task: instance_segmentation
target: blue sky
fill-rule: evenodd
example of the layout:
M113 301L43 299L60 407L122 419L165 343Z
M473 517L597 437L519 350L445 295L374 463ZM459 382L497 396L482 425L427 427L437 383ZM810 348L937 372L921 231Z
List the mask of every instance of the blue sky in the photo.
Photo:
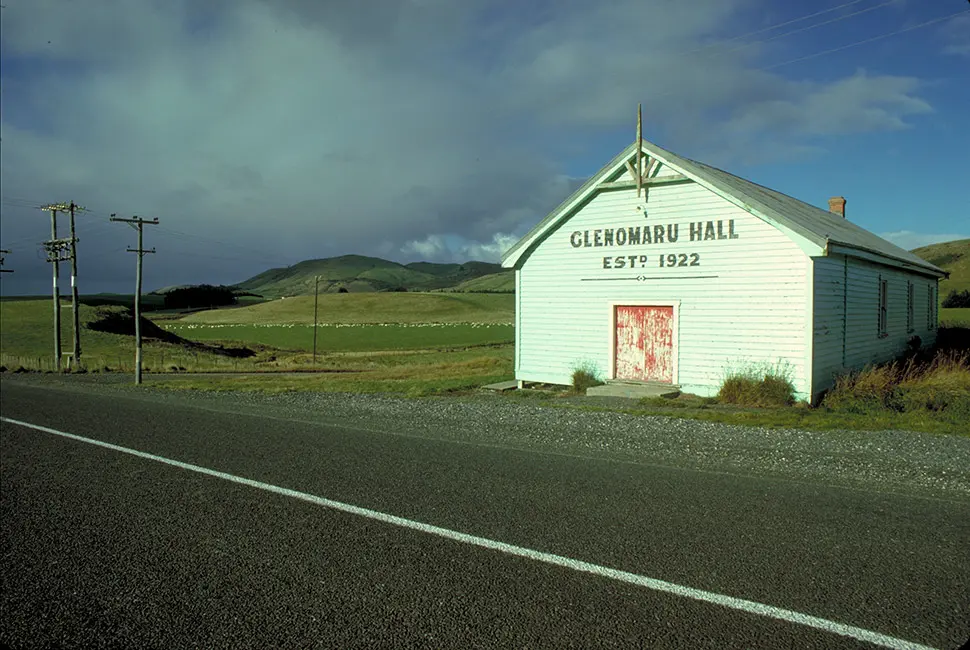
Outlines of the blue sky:
M907 248L970 236L970 211L965 188L970 172L970 4L964 0L795 0L610 0L593 3L576 0L373 0L367 3L270 0L5 0L1 23L0 246L8 250L4 293L46 293L50 272L36 244L49 236L49 218L34 205L73 199L91 210L78 218L81 292L130 290L133 232L107 215L160 217L145 237L160 252L146 261L146 288L193 282L229 283L304 259L354 253L407 261L497 260L501 252L634 138L636 103L644 103L644 137L685 156L704 161L819 206L835 193L846 196L849 219Z

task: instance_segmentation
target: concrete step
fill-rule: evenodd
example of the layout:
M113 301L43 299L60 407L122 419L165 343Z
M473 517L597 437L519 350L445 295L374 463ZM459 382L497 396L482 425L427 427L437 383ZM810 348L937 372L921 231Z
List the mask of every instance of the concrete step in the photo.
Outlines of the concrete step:
M514 380L510 380L508 381L500 382L483 386L482 388L499 392L502 392L518 388L518 382Z
M676 397L680 392L680 386L671 384L647 382L616 382L612 381L599 386L589 388L586 392L586 396L598 396L621 397L636 399L647 397Z

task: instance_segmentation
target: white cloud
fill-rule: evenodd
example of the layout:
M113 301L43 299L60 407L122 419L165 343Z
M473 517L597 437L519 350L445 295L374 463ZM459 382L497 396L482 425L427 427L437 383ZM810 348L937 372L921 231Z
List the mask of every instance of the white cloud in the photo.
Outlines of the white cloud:
M932 244L970 238L970 234L941 234L919 233L904 230L900 231L880 233L879 236L902 248L909 250Z
M519 237L510 233L496 233L490 240L485 242L469 240L455 235L430 235L422 240L413 240L408 242L401 248L401 252L408 258L416 256L423 260L443 262L462 262L471 260L498 263L505 251L518 241Z
M508 233L496 233L489 243L472 242L463 248L469 259L499 262L503 254L517 242L520 238Z
M945 43L943 50L945 54L957 55L961 56L970 57L970 15L963 14L945 23L941 31L942 36Z
M408 242L401 248L401 252L408 256L416 255L425 261L440 260L451 257L452 252L441 235L429 235L423 240L413 240Z

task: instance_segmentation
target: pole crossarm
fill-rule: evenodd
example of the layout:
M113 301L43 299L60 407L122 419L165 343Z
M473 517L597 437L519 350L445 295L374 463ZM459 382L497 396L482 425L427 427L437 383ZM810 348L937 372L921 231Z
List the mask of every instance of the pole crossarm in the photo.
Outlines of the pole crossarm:
M150 219L143 219L136 216L132 218L124 218L112 216L108 219L113 222L122 222L134 224L152 224L156 225L160 222L157 217Z
M72 209L76 212L84 212L88 210L85 207L78 205L72 201L70 202L53 203L38 207L41 211L58 211L67 212Z

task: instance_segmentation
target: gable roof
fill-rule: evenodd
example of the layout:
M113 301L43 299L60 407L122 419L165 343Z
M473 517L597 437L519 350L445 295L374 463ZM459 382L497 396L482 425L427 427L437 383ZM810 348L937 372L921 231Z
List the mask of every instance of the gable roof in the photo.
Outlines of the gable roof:
M836 247L839 253L874 258L883 263L926 272L941 277L947 275L942 269L835 214L708 165L677 155L645 140L641 147L645 153L752 214L777 227L782 226L815 245L827 256ZM636 153L637 144L633 142L564 201L503 255L502 265L507 268L516 266L556 227L569 218L597 192L600 184L623 172L626 164Z

